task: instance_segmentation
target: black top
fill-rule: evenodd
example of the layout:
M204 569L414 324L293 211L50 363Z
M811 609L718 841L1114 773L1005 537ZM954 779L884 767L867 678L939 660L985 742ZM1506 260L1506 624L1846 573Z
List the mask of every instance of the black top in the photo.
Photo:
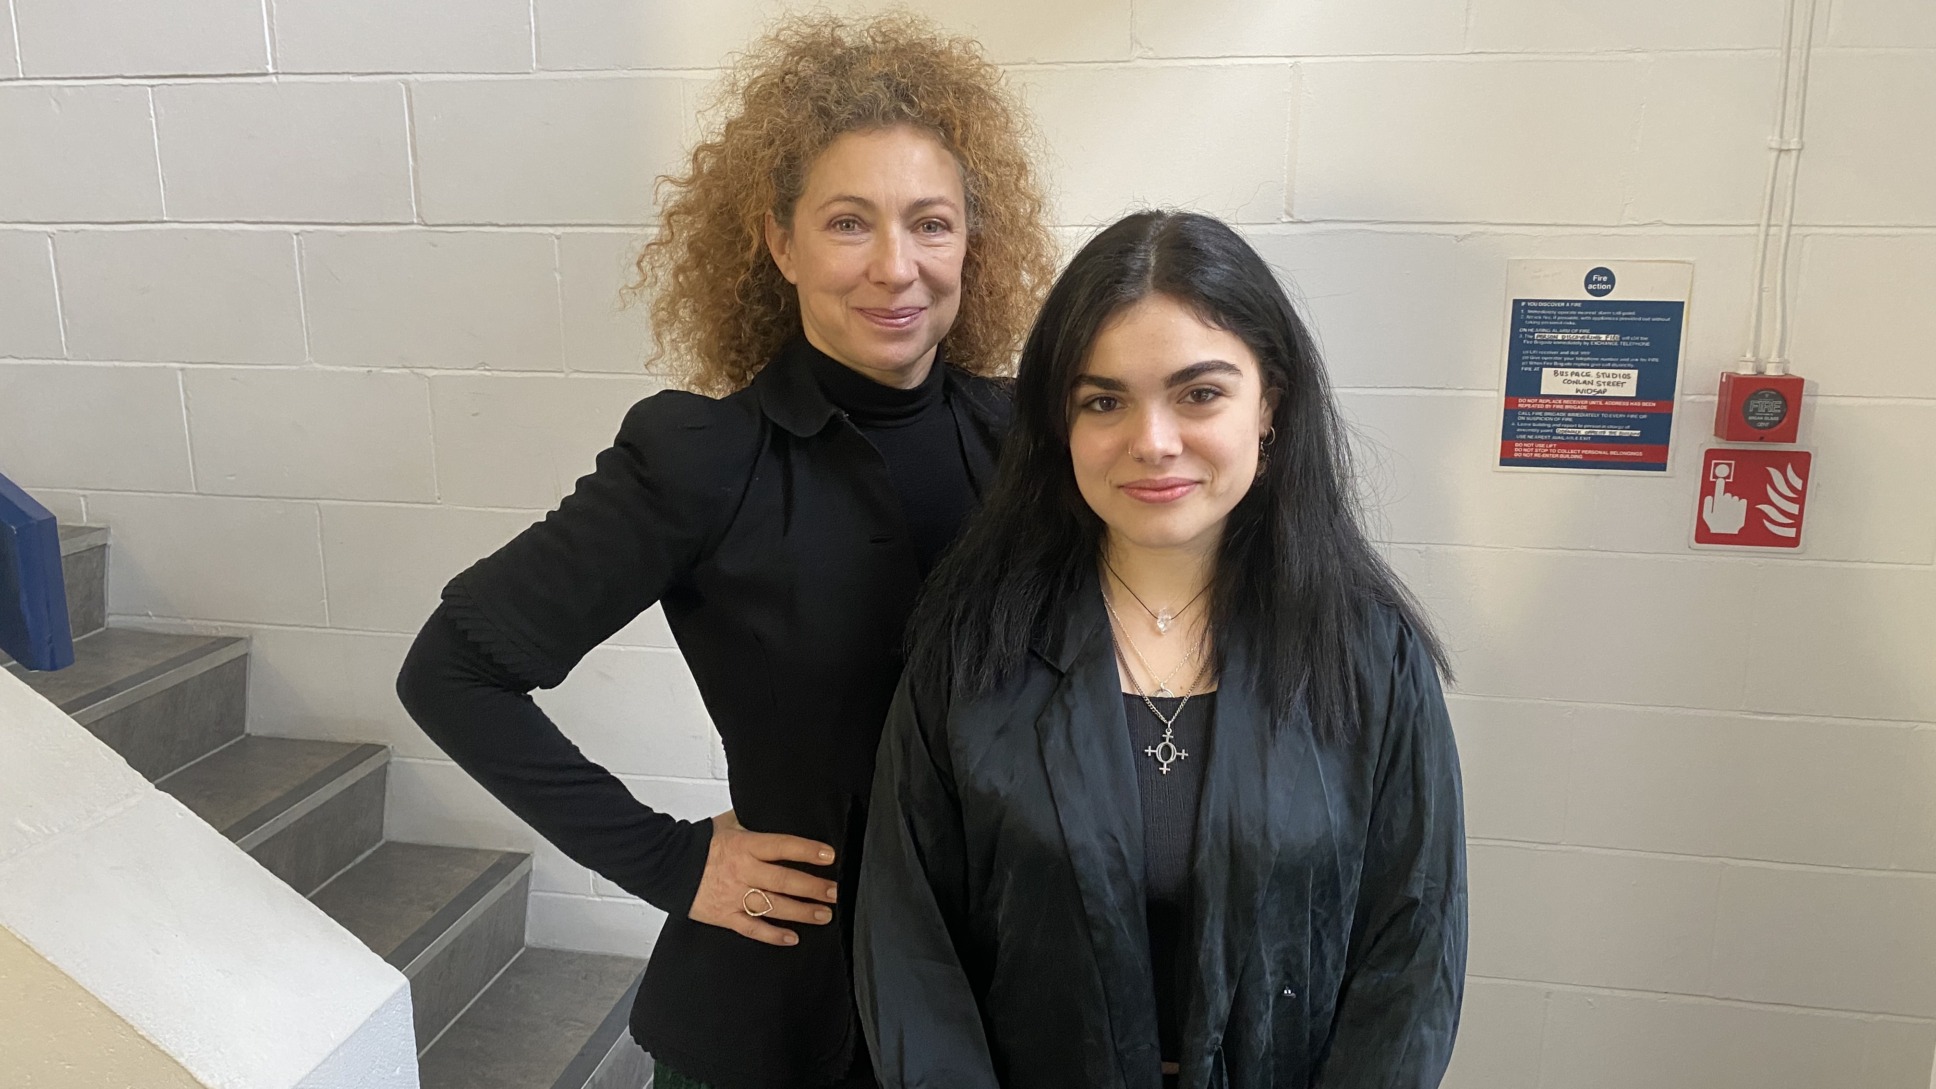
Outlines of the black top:
M1123 698L1130 748L1135 765L1144 839L1144 881L1160 1054L1164 1061L1176 1062L1180 1053L1180 978L1192 964L1181 944L1204 767L1208 761L1214 691L1189 698L1150 698L1162 715L1172 717L1173 743L1178 750L1165 769L1159 757L1172 754L1161 748L1165 727L1140 695L1126 692Z
M924 382L908 390L880 384L810 347L804 351L827 398L866 436L884 460L925 574L955 538L977 495L963 456L958 423L948 407L943 367L931 367Z
M846 926L800 927L797 947L772 947L686 918L710 843L710 821L684 822L644 807L613 775L584 758L525 694L561 683L580 658L656 601L661 604L727 752L735 813L747 828L819 839L841 852L834 866L812 869L839 882L843 906L855 903L858 857L880 725L900 671L903 632L921 577L921 558L883 458L831 402L814 376L814 352L802 339L784 349L743 391L717 400L673 390L634 405L613 443L555 512L452 580L404 666L398 691L414 717L459 765L566 854L668 913L632 1013L634 1037L669 1067L723 1089L791 1089L837 1082L863 1054L852 1001ZM1009 404L999 384L937 365L943 402L955 425L957 458L977 491L990 476Z
M1161 1075L1136 760L1148 759L1126 742L1126 710L1099 584L1083 579L1016 668L990 692L972 697L904 684L887 718L873 795L856 924L856 990L883 1088L945 1086L954 1089L1159 1089ZM1205 752L1202 788L1180 942L1190 966L1178 974L1182 1089L1433 1089L1452 1053L1465 974L1466 894L1459 772L1453 736L1430 653L1394 610L1369 603L1347 667L1359 705L1340 742L1301 715L1277 724L1249 679L1257 674L1240 646L1226 649Z

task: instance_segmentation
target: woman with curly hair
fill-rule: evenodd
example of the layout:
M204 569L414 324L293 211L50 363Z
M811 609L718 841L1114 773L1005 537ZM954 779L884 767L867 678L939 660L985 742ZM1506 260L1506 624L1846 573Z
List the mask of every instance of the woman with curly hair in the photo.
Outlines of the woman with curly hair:
M633 406L612 445L555 512L452 580L405 662L398 691L414 718L458 764L566 854L668 914L632 1013L633 1035L655 1056L660 1089L698 1084L734 1089L873 1084L850 984L851 910L877 739L902 663L903 631L919 585L986 488L1007 417L1007 392L997 381L1054 269L1025 121L1000 76L973 45L903 15L856 22L821 16L786 20L741 58L719 98L723 121L678 176L663 180L661 229L640 255L638 292L649 296L659 354L690 390L659 393ZM707 821L680 821L640 804L617 778L585 758L527 695L562 682L581 657L654 603L660 603L727 751L733 809Z

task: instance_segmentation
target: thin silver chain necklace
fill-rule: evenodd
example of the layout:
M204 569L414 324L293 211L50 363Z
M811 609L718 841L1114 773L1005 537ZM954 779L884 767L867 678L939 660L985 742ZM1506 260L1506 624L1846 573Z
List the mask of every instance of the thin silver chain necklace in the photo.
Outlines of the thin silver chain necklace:
M1151 618L1157 628L1159 635L1166 635L1172 624L1185 612L1206 594L1211 585L1207 582L1202 589L1179 609L1173 610L1166 608L1160 611L1152 610L1116 570L1105 556L1102 562L1109 573Z
M1129 646L1131 652L1149 676L1156 679L1156 671L1130 637L1127 627L1104 594L1104 603L1114 624L1121 630L1123 639ZM1151 694L1159 698L1172 698L1176 695L1170 686L1171 680L1185 667L1195 660L1200 649L1200 645L1191 649L1169 674L1159 679L1156 690Z

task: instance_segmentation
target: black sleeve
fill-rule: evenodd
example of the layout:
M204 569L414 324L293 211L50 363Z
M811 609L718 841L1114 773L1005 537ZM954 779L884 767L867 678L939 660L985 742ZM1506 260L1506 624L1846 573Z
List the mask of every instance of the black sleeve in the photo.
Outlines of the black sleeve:
M1411 628L1401 624L1391 654L1383 721L1369 725L1383 738L1358 901L1328 1057L1311 1084L1318 1089L1435 1089L1448 1066L1458 1026L1465 971L1467 905L1460 772L1454 739L1435 666Z
M976 998L957 950L958 913L968 900L962 816L945 744L930 737L926 726L943 715L919 710L904 679L888 714L877 762L856 907L855 987L860 1016L882 1089L994 1089L998 1085Z
M556 687L583 656L661 598L714 546L733 513L750 474L759 432L743 406L670 390L642 400L630 410L612 446L598 456L594 472L580 479L558 508L498 550L455 577L442 592L451 620L499 663L536 688Z
M676 918L689 912L708 856L711 821L688 822L653 810L636 800L618 778L588 759L560 731L528 695L529 687L463 634L441 605L430 617L411 648L398 679L398 696L417 723L462 769L566 855Z
M664 595L715 545L735 507L757 445L757 424L734 404L668 391L642 400L630 410L613 444L554 512L449 582L440 605L414 643L397 682L406 710L438 745L511 811L572 858L677 918L689 912L710 844L711 822L682 822L642 805L610 772L588 760L529 698L530 689L559 685L583 656Z

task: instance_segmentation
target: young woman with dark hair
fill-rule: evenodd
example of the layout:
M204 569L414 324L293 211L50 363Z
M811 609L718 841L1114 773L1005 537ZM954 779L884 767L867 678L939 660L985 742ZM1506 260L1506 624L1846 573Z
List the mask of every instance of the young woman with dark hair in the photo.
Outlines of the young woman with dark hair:
M1402 585L1366 541L1353 508L1345 438L1314 344L1266 263L1226 225L1205 216L1148 211L1117 222L1083 248L1053 288L1023 350L1011 429L986 503L929 583L914 617L910 663L891 711L877 765L857 919L857 991L883 1086L1422 1087L1436 1085L1452 1052L1465 966L1465 889L1459 767L1439 684L1445 656Z

